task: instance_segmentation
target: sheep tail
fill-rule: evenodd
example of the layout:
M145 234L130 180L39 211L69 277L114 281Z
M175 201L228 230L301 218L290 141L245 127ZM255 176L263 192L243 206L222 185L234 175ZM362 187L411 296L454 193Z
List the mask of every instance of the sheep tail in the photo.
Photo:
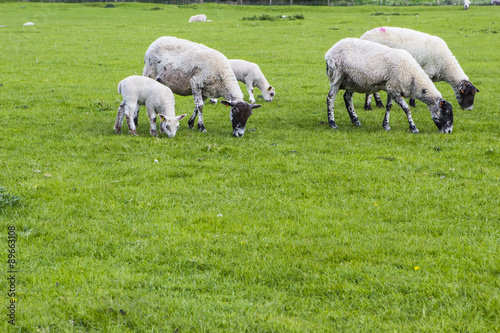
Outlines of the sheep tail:
M326 73L329 79L331 80L335 75L336 69L333 63L329 60L327 60L326 69Z

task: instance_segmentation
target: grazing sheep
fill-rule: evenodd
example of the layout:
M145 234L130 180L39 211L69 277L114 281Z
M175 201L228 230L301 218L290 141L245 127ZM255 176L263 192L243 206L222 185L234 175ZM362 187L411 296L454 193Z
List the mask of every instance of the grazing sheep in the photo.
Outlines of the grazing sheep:
M242 60L234 59L230 59L229 62L237 80L246 84L247 90L249 94L249 100L251 103L255 103L255 98L253 94L253 86L257 87L262 92L263 96L266 101L272 101L275 95L275 89L270 85L262 72L260 68L257 64Z
M191 17L190 18L188 22L202 22L207 21L207 16L204 14L198 14L200 15L196 15Z
M500 5L500 0L491 0L490 4L493 5Z
M392 27L379 27L366 32L360 38L364 40L369 40L375 42L394 48L406 50L413 56L431 79L434 82L444 81L450 84L454 91L457 100L462 109L472 110L475 94L480 91L471 83L447 45L441 38L424 33L409 29ZM365 109L371 109L369 102L369 97L365 104ZM414 102L410 101L410 105L414 106Z
M469 0L464 0L464 8L466 11L469 7L471 3L471 1Z
M130 133L137 136L136 125L137 127L139 109L142 104L146 106L151 125L150 132L151 136L157 136L156 123L156 114L157 112L161 120L160 127L161 134L166 132L169 137L174 137L179 126L179 121L187 115L185 114L175 117L175 101L174 96L169 88L147 77L134 75L123 79L118 85L118 91L123 97L123 101L119 107L115 125L115 132L120 135L124 116L126 118Z
M255 98L253 94L254 89L253 88L254 86L258 88L262 92L263 96L262 97L268 102L272 101L275 95L275 89L271 86L269 84L267 80L257 64L242 60L234 59L229 59L229 62L237 80L241 82L246 84L247 90L249 94L249 99L250 103L255 103ZM218 103L216 99L209 99L214 104Z
M239 137L244 135L246 123L252 112L252 110L262 105L250 104L243 101L243 95L227 58L219 52L204 45L173 37L160 37L150 45L145 55L145 65L142 75L155 79L169 87L176 94L184 96L193 95L195 106L194 111L188 122L189 128L193 128L195 119L198 114L198 130L206 132L203 120L203 106L206 99L223 97L228 101L221 101L224 105L231 106L230 117L233 128L233 135Z
M352 97L353 92L364 93L372 93L382 90L386 90L388 98L383 126L386 130L390 130L389 123L389 115L393 100L405 111L412 133L419 133L412 119L410 109L402 97L413 97L422 101L427 105L433 119L440 132L445 133L452 133L453 117L452 106L446 101L442 99L440 93L423 70L407 51L390 48L384 45L369 41L352 38L346 38L336 43L325 55L327 66L326 72L329 79L331 87L327 97L327 103L328 119L330 127L337 129L334 117L334 102L339 89L345 90L344 101L352 122L357 126L361 125L353 108Z

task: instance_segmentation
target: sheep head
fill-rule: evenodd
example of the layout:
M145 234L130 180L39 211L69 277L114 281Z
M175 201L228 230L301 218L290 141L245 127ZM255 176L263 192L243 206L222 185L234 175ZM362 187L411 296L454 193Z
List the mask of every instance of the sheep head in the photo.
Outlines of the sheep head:
M265 100L265 101L270 102L272 101L275 95L275 91L274 87L270 86L263 92L263 93Z
M250 104L246 102L242 101L234 102L230 101L226 101L222 100L221 103L227 106L231 106L230 119L232 123L233 129L233 135L237 137L243 136L245 131L246 125L248 119L252 114L253 109L261 107L261 105L257 104Z
M160 132L162 133L166 133L170 138L174 137L179 126L179 121L186 117L186 113L176 117L169 117L162 114L159 114L160 120Z
M431 112L432 118L438 129L440 133L451 133L453 128L453 112L451 104L445 100L439 99L435 105L431 108L429 108Z
M473 107L474 99L476 92L480 91L470 82L466 80L463 80L459 85L456 94L456 98L458 102L462 109L471 110Z

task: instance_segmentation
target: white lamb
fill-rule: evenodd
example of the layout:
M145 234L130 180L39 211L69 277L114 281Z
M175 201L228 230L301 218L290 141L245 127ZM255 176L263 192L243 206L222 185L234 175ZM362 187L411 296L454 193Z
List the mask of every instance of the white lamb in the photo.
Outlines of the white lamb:
M244 135L247 120L252 114L252 110L262 105L250 104L243 101L243 94L227 59L223 54L204 45L173 37L160 37L150 45L145 55L145 65L142 75L155 79L169 87L176 94L184 96L193 95L195 106L194 111L188 122L189 128L193 128L195 119L198 114L198 130L206 132L203 120L203 106L206 99L223 97L228 101L220 101L227 106L231 106L230 117L233 128L233 135L239 137Z
M233 59L229 59L229 62L237 80L241 82L246 84L247 90L249 94L249 99L250 103L255 103L255 98L253 94L254 90L253 88L256 87L261 91L263 95L262 97L268 102L272 101L275 95L275 90L268 82L258 65L254 63L243 60ZM214 104L218 103L216 99L209 100Z
M204 14L198 14L200 15L196 15L191 17L190 18L188 22L202 22L207 21L207 16Z
M126 118L130 133L137 136L136 125L137 127L139 109L142 104L146 106L151 125L150 132L151 136L157 136L156 123L157 112L161 120L160 127L161 134L166 132L169 137L174 137L179 126L179 121L187 115L185 114L175 117L175 100L172 91L167 87L147 77L134 75L123 79L118 85L118 91L123 97L123 101L119 107L115 125L115 132L120 135L124 116Z
M462 109L472 109L475 95L479 90L471 83L447 45L441 38L424 33L409 29L393 27L380 27L368 31L359 38L372 41L394 48L403 49L410 53L434 82L444 81L450 84L454 91L457 100ZM365 109L371 109L368 96L365 105ZM410 105L414 105L414 101L410 101Z
M237 80L246 84L247 90L249 94L249 100L251 103L255 103L255 98L253 94L253 87L257 87L262 92L263 96L266 101L272 101L275 95L275 90L268 82L260 68L257 64L243 60L234 59L230 59L229 62Z
M389 131L389 115L393 100L405 111L412 133L419 133L412 119L410 109L402 97L413 97L419 99L427 105L433 119L440 132L445 133L451 133L453 125L453 114L451 104L441 98L441 95L424 71L407 51L391 48L374 42L352 38L346 38L338 42L326 53L327 73L331 87L327 97L327 103L328 119L330 127L337 129L334 117L334 102L339 89L345 89L344 100L352 122L357 126L361 125L353 108L352 97L353 92L364 93L374 93L381 90L385 90L388 97L385 115L382 126Z
M471 1L469 0L464 0L464 9L466 10L470 7Z

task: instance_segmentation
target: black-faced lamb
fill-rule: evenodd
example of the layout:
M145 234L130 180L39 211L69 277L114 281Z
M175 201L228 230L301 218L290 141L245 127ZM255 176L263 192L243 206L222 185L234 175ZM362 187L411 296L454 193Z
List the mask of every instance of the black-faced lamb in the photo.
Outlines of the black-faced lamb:
M134 75L126 78L119 82L118 87L118 91L123 97L123 101L119 107L115 125L115 132L120 135L124 116L126 118L130 134L137 135L136 129L139 110L141 105L146 105L148 115L151 124L150 133L153 136L157 136L156 123L156 113L160 118L160 133L166 133L170 137L174 137L179 126L179 121L187 115L185 114L175 117L175 100L172 91L167 87L147 77Z
M366 32L360 38L364 40L369 40L375 42L394 48L406 50L413 56L431 79L434 82L444 81L450 84L454 91L456 99L462 109L472 109L475 95L479 90L472 84L445 42L441 38L410 29L393 27L379 27ZM365 105L365 109L371 109L369 102L371 98L367 97ZM409 104L414 106L414 101Z
M441 95L430 79L416 61L407 51L390 48L384 45L369 41L352 38L346 38L336 43L325 55L327 67L326 72L330 82L330 90L327 97L327 103L328 121L331 128L337 128L334 118L334 102L339 89L345 90L344 101L352 123L357 126L361 125L353 107L352 96L353 92L364 93L374 93L381 90L385 90L388 97L385 115L382 126L389 131L389 115L393 100L405 111L409 123L410 129L413 133L419 133L412 119L410 109L402 97L413 97L419 99L427 105L433 120L441 133L451 133L453 125L453 114L451 104L441 98Z
M198 129L203 132L207 132L203 120L203 106L206 99L223 97L228 101L221 101L224 105L231 106L230 117L233 128L233 135L239 137L243 136L248 118L252 115L252 110L261 106L244 102L241 90L227 58L221 53L204 45L173 37L160 37L150 45L145 55L145 63L143 75L157 80L170 88L174 94L184 96L193 95L195 106L194 111L188 122L189 128L193 128L196 116L198 116Z

